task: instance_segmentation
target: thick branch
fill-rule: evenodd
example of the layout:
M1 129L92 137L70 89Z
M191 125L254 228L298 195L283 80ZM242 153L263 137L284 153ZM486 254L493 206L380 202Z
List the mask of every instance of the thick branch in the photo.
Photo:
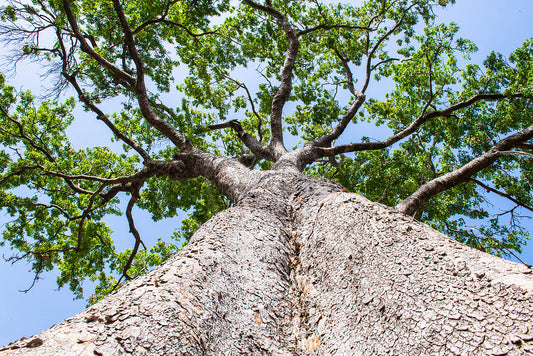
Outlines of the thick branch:
M266 6L261 5L249 0L243 0L243 2L254 8L264 12L274 17L280 22L289 42L289 45L281 72L281 84L273 99L271 107L271 141L269 146L273 148L275 157L279 158L283 154L287 152L283 144L282 119L282 113L284 106L288 100L292 89L292 74L298 52L299 45L298 38L287 18L280 12L272 7L268 0Z
M396 206L398 210L406 214L411 215L421 207L432 197L459 184L468 181L474 175L483 169L489 166L501 156L502 152L510 149L521 143L533 138L533 124L525 129L502 140L497 143L488 151L484 154L476 158L455 171L450 172L423 185L419 189Z
M186 173L190 174L190 176L203 176L215 184L221 193L227 197L234 203L238 200L241 195L246 192L250 185L250 182L256 179L257 175L252 171L236 160L232 158L219 156L196 149L192 148L190 152L185 153L179 152L174 155L174 159L183 161L184 165L187 169Z

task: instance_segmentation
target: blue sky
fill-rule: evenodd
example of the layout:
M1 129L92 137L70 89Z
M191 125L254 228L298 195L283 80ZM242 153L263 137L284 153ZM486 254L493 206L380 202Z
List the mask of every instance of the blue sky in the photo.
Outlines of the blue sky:
M0 283L3 287L0 293L0 346L24 336L28 337L64 320L85 308L85 300L74 300L70 291L65 289L58 292L54 274L46 274L29 293L20 293L19 290L27 288L31 283L33 276L29 271L30 266L23 263L12 265L0 260ZM457 4L449 9L442 11L440 18L441 23L453 21L461 26L461 36L471 39L478 45L479 51L472 59L478 63L494 49L506 55L519 46L526 39L533 36L533 1L529 0L457 0ZM86 118L75 123L70 133L72 141L92 142L99 138L108 137L106 130L98 121ZM148 217L142 217L135 222L142 236L152 240L160 236L168 236L179 224L178 218L162 223L155 223ZM21 66L12 84L19 88L39 90L41 79L38 74ZM127 223L125 217L114 217L108 221L115 232L115 238L126 244L130 243L132 238L128 232ZM522 254L522 258L529 264L533 264L533 241ZM0 249L0 254L10 255L9 249ZM529 231L533 233L533 221L529 226Z

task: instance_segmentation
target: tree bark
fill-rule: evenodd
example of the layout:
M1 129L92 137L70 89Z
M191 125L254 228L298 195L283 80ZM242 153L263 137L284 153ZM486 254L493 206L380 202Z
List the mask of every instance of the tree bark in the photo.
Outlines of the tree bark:
M342 187L330 181L279 170L262 173L232 207L214 217L201 227L186 247L159 267L127 284L95 305L34 337L17 341L1 349L0 355L9 354L113 355L131 353L139 355L291 355L462 354L525 354L533 348L533 276L527 267L492 256L462 245L405 215L355 194L344 192Z

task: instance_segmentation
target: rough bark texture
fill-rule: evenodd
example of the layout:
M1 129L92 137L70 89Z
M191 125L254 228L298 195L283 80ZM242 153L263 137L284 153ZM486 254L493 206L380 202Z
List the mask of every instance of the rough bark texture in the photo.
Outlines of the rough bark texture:
M7 345L0 354L114 355L127 353L154 355L257 355L295 355L456 354L526 354L533 345L533 277L526 267L473 250L404 215L354 194L342 192L342 187L327 180L307 178L301 175L267 171L240 199L235 206L219 214L203 225L183 250L158 268L132 281L94 306L36 336Z

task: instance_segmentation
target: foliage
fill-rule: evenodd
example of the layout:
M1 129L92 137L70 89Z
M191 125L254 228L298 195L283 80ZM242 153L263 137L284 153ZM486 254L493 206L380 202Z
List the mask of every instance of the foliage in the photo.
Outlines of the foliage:
M335 179L350 190L394 207L430 182L457 170L489 151L500 140L531 125L533 88L533 39L527 41L507 59L495 52L482 65L468 62L476 44L457 36L457 24L440 24L435 17L435 9L452 4L454 0L376 1L354 4L311 1L268 1L264 3L217 1L100 1L34 0L23 2L11 0L1 10L0 37L12 47L15 60L35 60L47 65L56 83L51 92L59 94L58 100L37 101L30 92L17 92L0 76L1 139L0 164L0 207L13 219L5 226L3 243L20 252L12 260L27 259L36 275L59 268L58 286L68 285L78 298L83 296L83 281L89 279L98 283L90 302L95 302L127 278L140 274L168 258L199 226L217 212L227 208L231 199L223 196L205 173L183 178L174 170L151 170L151 165L175 162L187 152L177 135L169 134L172 127L191 145L205 153L236 158L250 167L267 170L273 162L267 154L263 156L243 136L242 131L264 146L276 140L272 124L277 94L289 87L283 106L285 136L296 149L315 143L326 151L307 164L306 174ZM525 141L500 155L494 163L433 197L415 212L415 217L476 248L498 255L520 250L529 236L519 215L533 207L531 143ZM125 212L137 246L122 252L116 248L105 216L121 214L120 201L129 200L157 220L172 218L185 211L189 214L173 237L160 239L153 247L143 249L129 209ZM73 148L66 133L73 120L75 98L62 99L73 90L86 113L104 122L123 146ZM338 136L320 142L339 126L375 124L374 137L390 134L399 140L377 147L376 140L365 136L360 144L327 152ZM292 61L288 55L295 42L281 18L288 21L299 44L288 84L282 75ZM364 97L368 86L390 83L392 89L382 97ZM490 199L498 196L513 203L509 210L491 206ZM130 43L119 14L124 14L135 44ZM168 126L158 126L155 116L164 119ZM101 107L114 107L116 112L102 112ZM146 78L143 86L134 78ZM141 101L145 92L149 105Z

